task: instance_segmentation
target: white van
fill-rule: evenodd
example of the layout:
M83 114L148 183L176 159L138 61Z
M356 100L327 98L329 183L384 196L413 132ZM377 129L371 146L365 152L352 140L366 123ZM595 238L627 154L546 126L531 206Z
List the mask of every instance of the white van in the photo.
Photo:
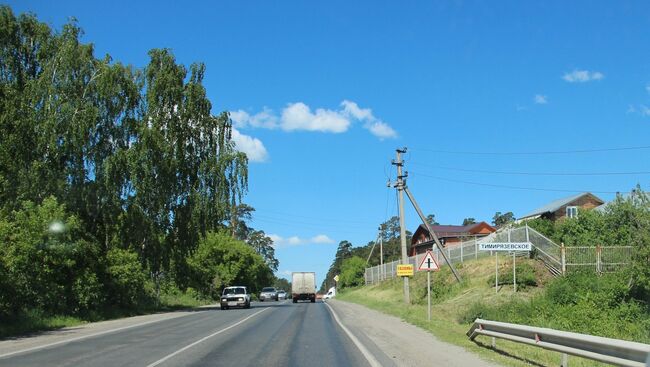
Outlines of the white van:
M323 296L323 299L330 299L335 297L336 291L335 287L331 287L328 292Z

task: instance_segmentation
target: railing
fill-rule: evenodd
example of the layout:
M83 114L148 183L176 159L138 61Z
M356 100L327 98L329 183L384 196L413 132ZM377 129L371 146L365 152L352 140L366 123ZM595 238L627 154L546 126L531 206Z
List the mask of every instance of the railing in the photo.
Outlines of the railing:
M464 242L460 244L448 247L444 249L445 253L452 264L457 263L461 263L470 259L475 259L491 255L489 251L478 251L478 243L482 242L486 239L484 238ZM366 285L373 284L384 280L394 278L398 275L396 273L397 265L403 262L400 260L393 261L365 269L365 281ZM407 263L417 267L425 254L419 254L407 258ZM435 246L432 250L432 252L437 262L440 266L446 266L443 257Z
M631 258L632 250L631 246L611 246L605 247L598 246L594 247L564 247L565 255L565 267L568 272L579 267L587 268L591 268L598 273L614 271L628 264Z
M562 366L567 367L569 354L593 360L622 366L641 367L646 366L646 362L650 362L650 345L634 342L556 330L552 329L513 324L480 319L476 319L466 335L472 340L481 335L492 337L492 346L495 347L495 338L503 339L535 346L562 353Z
M544 262L547 268L555 275L564 274L580 268L592 269L598 273L614 271L629 264L632 256L632 246L590 247L576 247L560 246L530 227L526 227L506 228L482 238L477 238L444 248L445 253L452 264L461 263L467 260L490 256L491 252L478 250L478 243L497 242L531 242L533 246L535 257ZM403 263L399 260L365 269L365 284L373 284L388 279L395 278L397 265ZM437 247L433 246L432 251L440 266L446 266L442 257ZM424 255L420 254L408 258L408 263L417 266ZM528 256L529 252L523 252L519 255Z

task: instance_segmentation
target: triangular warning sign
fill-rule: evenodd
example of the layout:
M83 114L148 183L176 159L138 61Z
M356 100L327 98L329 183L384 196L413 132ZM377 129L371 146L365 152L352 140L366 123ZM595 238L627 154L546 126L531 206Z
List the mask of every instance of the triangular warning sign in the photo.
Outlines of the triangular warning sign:
M427 251L423 259L422 259L418 268L418 271L436 271L440 269L431 251L427 249Z

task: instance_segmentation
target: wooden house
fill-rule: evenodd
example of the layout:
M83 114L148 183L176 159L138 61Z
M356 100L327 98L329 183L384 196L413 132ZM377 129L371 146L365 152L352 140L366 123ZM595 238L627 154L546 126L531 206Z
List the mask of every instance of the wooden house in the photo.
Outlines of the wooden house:
M568 217L569 218L577 217L578 213L578 209L592 209L604 204L604 201L589 192L579 194L556 200L541 207L536 209L529 213L519 218L517 222L538 218L543 218L555 221L559 219Z
M431 226L438 238L445 247L450 246L474 238L484 237L497 230L485 222L481 222L465 226L459 225L435 225ZM425 253L427 249L431 249L435 245L428 231L424 225L420 225L412 236L411 243L411 256L418 254Z

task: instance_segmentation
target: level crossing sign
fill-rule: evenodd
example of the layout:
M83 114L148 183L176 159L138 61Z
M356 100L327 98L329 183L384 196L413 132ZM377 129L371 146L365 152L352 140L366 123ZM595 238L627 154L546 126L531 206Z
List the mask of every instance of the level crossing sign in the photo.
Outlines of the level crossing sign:
M419 266L418 267L418 271L436 271L440 269L431 251L429 250L428 249L424 257L421 261Z

